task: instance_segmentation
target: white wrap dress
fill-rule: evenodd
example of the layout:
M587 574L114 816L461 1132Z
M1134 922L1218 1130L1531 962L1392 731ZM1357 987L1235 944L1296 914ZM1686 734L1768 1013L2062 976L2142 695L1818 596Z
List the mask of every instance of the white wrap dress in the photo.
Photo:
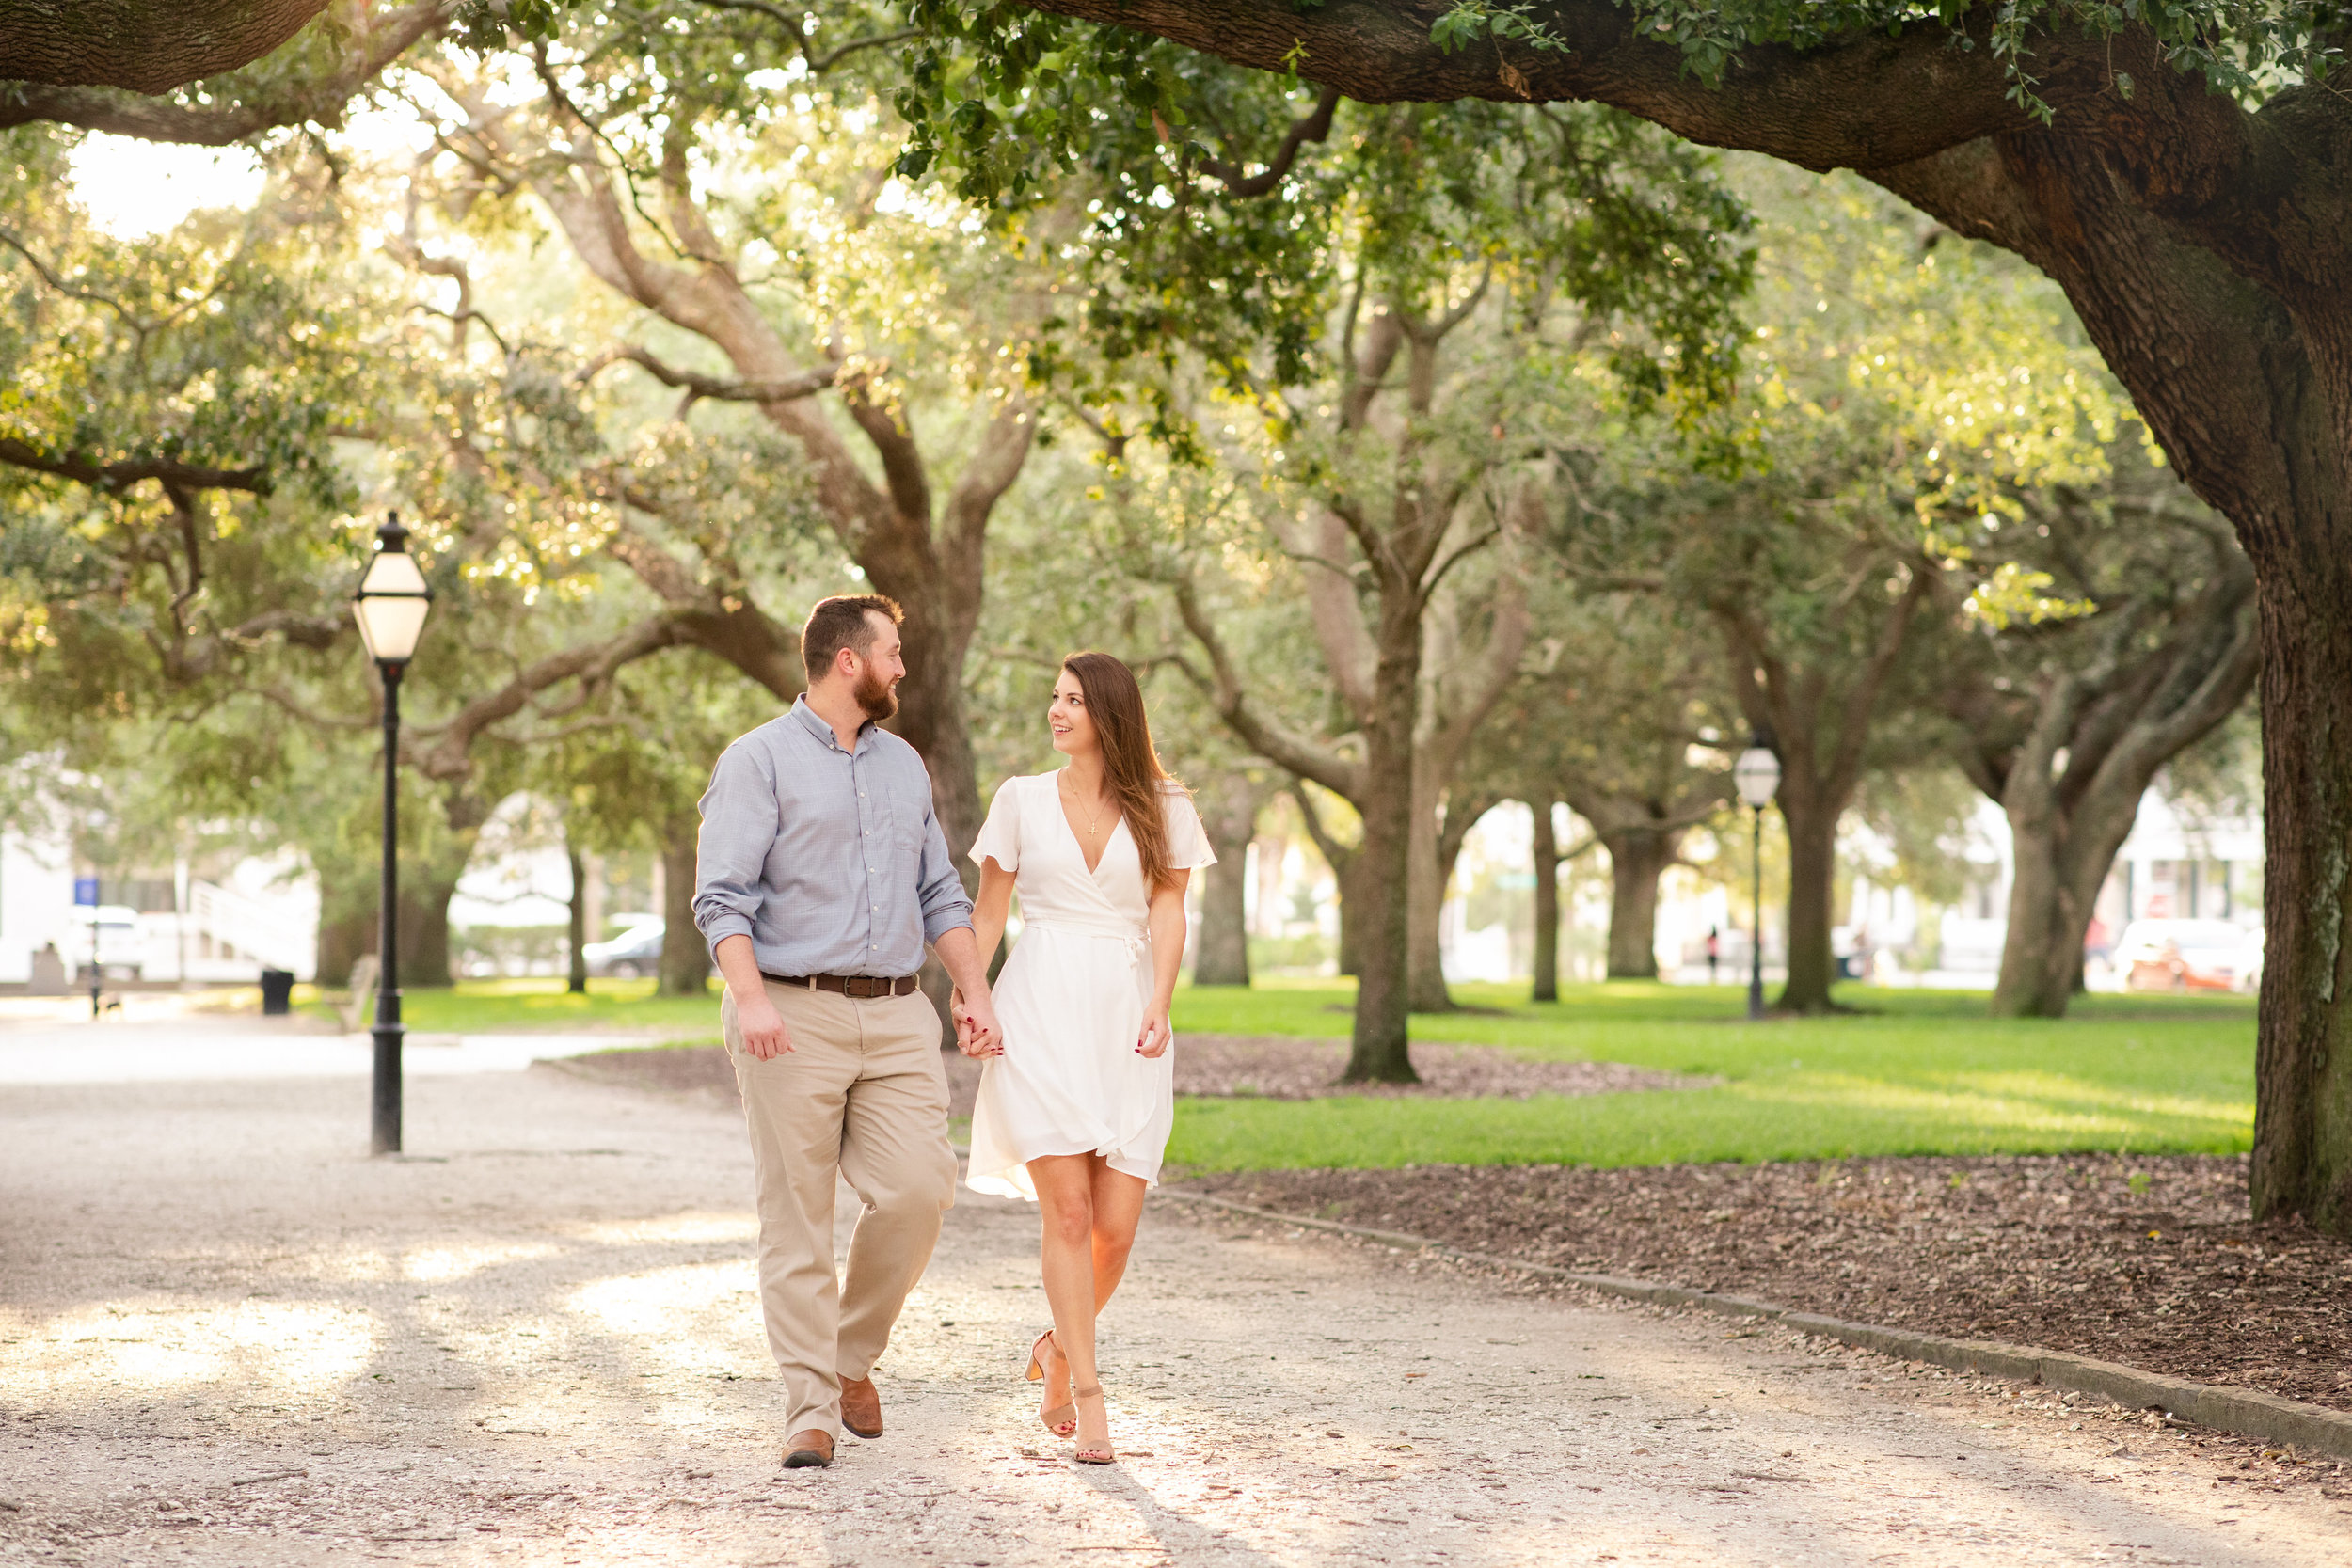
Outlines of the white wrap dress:
M976 863L993 860L1014 875L1023 926L992 992L1004 1051L985 1065L972 1123L968 1187L986 1195L1036 1198L1025 1162L1042 1156L1100 1152L1111 1167L1155 1184L1172 1123L1173 1046L1154 1059L1135 1051L1154 984L1146 895L1137 851L1122 816L1091 873L1059 800L1057 773L1009 779L1000 787L971 854ZM1216 861L1190 798L1172 788L1165 800L1170 867L1194 870Z

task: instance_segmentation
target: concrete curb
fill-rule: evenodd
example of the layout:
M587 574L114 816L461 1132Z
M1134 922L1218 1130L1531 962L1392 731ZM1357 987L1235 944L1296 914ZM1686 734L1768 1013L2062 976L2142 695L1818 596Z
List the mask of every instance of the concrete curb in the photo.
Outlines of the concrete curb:
M1266 1221L1359 1238L1396 1247L1572 1282L1609 1296L1656 1305L1688 1307L1737 1317L1763 1319L1802 1332L1896 1356L1969 1372L2098 1395L2133 1409L2158 1409L2185 1422L2315 1453L2352 1458L2352 1415L2261 1392L2216 1386L2068 1354L1990 1341L1964 1340L1839 1320L1739 1296L1581 1272L1506 1257L1466 1251L1429 1239L1268 1211L1205 1195L1157 1190L1155 1197L1219 1209Z

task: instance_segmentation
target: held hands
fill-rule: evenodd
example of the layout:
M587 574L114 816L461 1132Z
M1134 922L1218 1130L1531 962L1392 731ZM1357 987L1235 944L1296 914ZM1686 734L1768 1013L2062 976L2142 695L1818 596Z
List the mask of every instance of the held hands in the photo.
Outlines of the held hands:
M1169 1004L1156 1002L1145 1014L1136 1050L1137 1054L1148 1059L1155 1059L1165 1054L1172 1042L1173 1033L1169 1018Z
M993 1009L993 999L984 992L976 999L968 1000L959 987L951 993L950 1011L955 1026L958 1047L968 1058L980 1059L1004 1055L1002 1033Z
M743 1002L737 1007L737 1022L745 1052L756 1060L766 1061L793 1051L788 1032L776 1007L762 991Z

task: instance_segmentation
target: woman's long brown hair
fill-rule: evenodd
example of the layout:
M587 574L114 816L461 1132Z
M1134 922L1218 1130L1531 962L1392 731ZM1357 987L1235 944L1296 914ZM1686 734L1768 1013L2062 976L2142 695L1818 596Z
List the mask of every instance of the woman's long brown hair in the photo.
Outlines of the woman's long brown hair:
M1061 666L1076 678L1101 747L1105 779L1125 817L1139 858L1146 890L1154 893L1171 878L1166 807L1168 796L1188 794L1184 785L1165 770L1152 745L1140 685L1128 666L1109 654L1089 651L1068 656Z

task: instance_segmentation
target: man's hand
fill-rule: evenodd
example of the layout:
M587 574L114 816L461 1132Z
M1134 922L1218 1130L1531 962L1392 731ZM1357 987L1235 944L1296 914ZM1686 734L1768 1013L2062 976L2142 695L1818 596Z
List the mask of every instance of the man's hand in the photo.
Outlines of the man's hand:
M1004 1053L1001 1030L994 1016L992 998L983 990L976 999L966 999L960 989L951 1000L951 1014L955 1021L959 1049L968 1057L978 1059L1000 1056Z
M766 1061L793 1051L788 1032L776 1007L763 990L736 1007L736 1021L745 1052L756 1060Z

